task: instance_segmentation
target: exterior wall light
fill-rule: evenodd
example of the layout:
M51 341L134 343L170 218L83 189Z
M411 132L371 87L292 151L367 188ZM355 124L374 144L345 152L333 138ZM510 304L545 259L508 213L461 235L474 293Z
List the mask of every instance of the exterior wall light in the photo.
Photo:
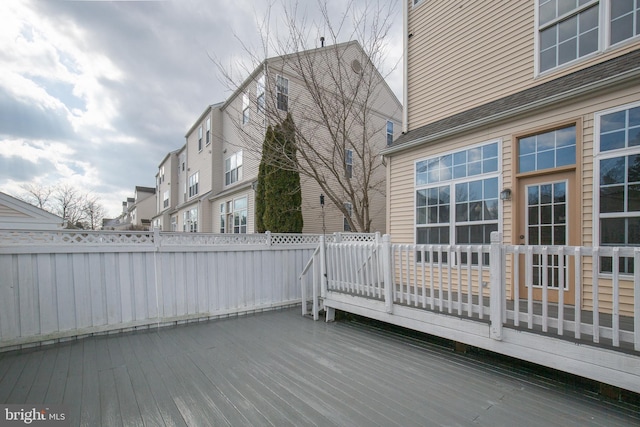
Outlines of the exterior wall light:
M500 193L500 199L504 201L505 200L511 200L511 189L507 188Z

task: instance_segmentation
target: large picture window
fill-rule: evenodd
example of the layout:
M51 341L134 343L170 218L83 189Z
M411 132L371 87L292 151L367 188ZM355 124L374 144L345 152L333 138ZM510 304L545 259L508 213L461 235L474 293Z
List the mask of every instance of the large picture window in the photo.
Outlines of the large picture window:
M600 246L640 246L640 105L635 105L596 114L596 145L594 186L597 190L597 204L594 214L599 218L595 223L594 234L598 236ZM619 265L619 273L633 273L633 258L621 258ZM601 257L601 272L612 272L612 259L608 257Z
M498 142L490 143L416 162L416 208L415 212L416 226L416 243L440 245L453 243L457 244L490 244L490 233L498 230L499 211L498 152ZM477 254L473 254L471 264L478 264ZM468 263L465 253L460 258L460 263ZM448 262L446 252L441 261ZM483 264L488 266L488 259L483 259Z
M638 36L640 32L640 1L633 0L537 0L536 4L537 12L537 54L537 72L544 72L580 59L596 52L605 50L611 46Z

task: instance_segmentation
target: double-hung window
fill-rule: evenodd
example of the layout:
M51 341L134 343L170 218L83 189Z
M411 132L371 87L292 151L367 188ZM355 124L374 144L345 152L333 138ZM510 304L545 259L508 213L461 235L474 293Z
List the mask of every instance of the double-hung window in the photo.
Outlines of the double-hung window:
M163 194L163 209L165 209L169 207L169 192L167 189Z
M242 151L240 151L225 159L225 185L230 185L238 181L242 180L243 176L243 156Z
M387 146L389 146L393 143L394 131L394 123L391 121L387 121L386 126L386 142Z
M349 149L345 149L345 177L348 178L352 178L353 174L353 150Z
M498 141L481 145L418 161L415 165L415 180L416 184L415 203L416 244L447 245L452 243L464 245L471 244L490 244L490 232L498 231L499 209L498 199L499 147ZM472 264L478 264L477 254L472 254ZM460 263L468 263L467 257L463 253ZM443 253L442 262L448 262L447 254ZM483 264L488 265L488 259L483 259ZM434 256L434 263L439 260Z
M597 201L594 207L594 215L598 218L594 223L594 236L600 240L593 245L614 246L640 246L640 104L635 104L596 114L596 138L594 162L594 197ZM620 258L619 273L633 273L633 258ZM601 272L612 272L612 257L601 257Z
M257 80L256 91L256 96L257 112L264 113L265 109L265 76L263 75Z
M636 0L536 0L536 7L537 25L536 30L537 60L537 72L541 73L577 60L599 51L605 50L614 45L640 35L640 2Z
M211 118L207 118L206 123L206 145L208 145L211 141Z
M233 233L239 234L243 234L247 232L247 197L244 197L233 200Z
M199 174L199 172L195 172L195 173L190 176L189 175L188 188L188 197L190 198L198 194Z
M242 121L243 125L249 123L250 117L250 108L249 97L248 93L244 93L242 99Z
M203 145L203 127L201 126L199 126L198 131L198 151L202 151Z
M344 202L344 207L347 213L348 214L343 217L343 231L348 232L352 231L349 223L348 218L350 218L352 214L352 204L349 202Z
M289 80L282 76L278 75L276 81L276 95L277 109L284 111L288 111L288 104L289 84Z

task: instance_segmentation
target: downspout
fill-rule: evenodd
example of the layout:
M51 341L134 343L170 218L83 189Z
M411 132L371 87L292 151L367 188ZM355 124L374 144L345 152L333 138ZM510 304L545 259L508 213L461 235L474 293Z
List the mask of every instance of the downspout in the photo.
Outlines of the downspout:
M403 117L402 132L403 134L408 132L408 44L409 40L408 31L408 0L404 0L403 3Z

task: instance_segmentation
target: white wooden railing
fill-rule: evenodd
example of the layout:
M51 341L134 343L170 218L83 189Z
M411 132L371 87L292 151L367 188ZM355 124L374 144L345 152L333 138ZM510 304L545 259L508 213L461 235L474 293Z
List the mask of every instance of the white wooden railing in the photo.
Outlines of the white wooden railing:
M369 242L321 242L321 247L307 265L301 277L306 284L308 272L313 269L313 317L317 317L328 292L382 301L388 313L392 313L394 304L490 323L490 335L495 339L501 339L503 326L549 334L559 338L640 351L640 248L503 245L499 234L494 232L492 245L425 245L391 244L388 236ZM559 271L572 271L572 279L560 273L558 288L565 289L565 281L571 280L575 297L570 301L565 301L564 293L552 288L547 261L548 256L557 256ZM589 273L589 286L585 287L585 269L598 272L601 257L612 257L613 274ZM540 287L533 284L533 255L539 255L542 262ZM634 276L617 273L622 258L633 258ZM526 271L524 296L520 291L520 271ZM558 301L550 301L550 292L555 292ZM534 288L542 295L534 299ZM326 262L318 255L324 251Z

